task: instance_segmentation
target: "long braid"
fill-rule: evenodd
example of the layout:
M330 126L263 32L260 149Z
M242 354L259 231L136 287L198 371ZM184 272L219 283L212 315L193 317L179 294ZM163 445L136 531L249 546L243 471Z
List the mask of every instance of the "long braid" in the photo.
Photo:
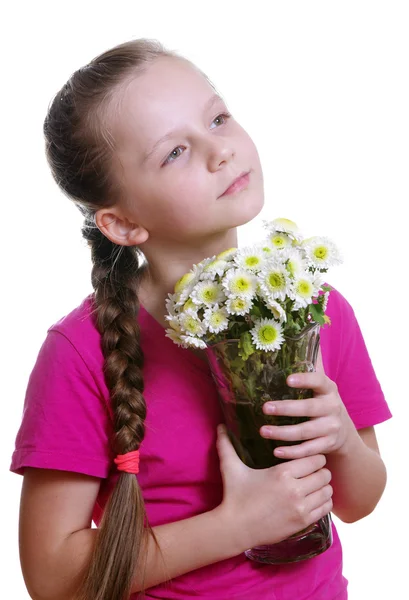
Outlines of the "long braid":
M135 77L146 69L149 64L161 56L178 56L174 52L166 50L155 40L139 39L116 47L97 57L85 67L75 72L53 100L44 123L47 157L53 176L62 190L77 206L85 218L82 233L91 250L93 266L91 278L94 291L94 315L96 326L101 336L101 345L104 357L104 375L110 393L114 419L113 451L116 455L139 449L145 434L146 405L143 395L143 354L140 344L140 332L137 320L139 310L138 287L148 265L138 248L115 245L95 225L94 215L98 209L113 205L121 193L120 184L115 178L112 168L115 141L105 126L109 102L126 78ZM76 600L129 600L135 569L142 580L144 551L149 536L158 543L147 520L142 493L135 475L122 472L105 508L102 520L98 528L93 552L81 578L81 582L75 596Z
M143 365L143 354L140 344L140 331L137 319L139 304L137 293L138 284L147 267L142 264L143 257L136 248L115 245L99 231L91 219L86 217L82 232L90 247L93 265L91 279L95 294L96 324L101 334L101 344L105 359L104 372L106 382L111 394L115 434L113 445L116 455L139 449L145 433L146 404L143 395L144 383L142 371ZM124 591L124 583L138 563L143 544L129 543L129 548L124 548L125 534L132 530L137 540L144 540L144 523L146 516L141 491L136 478L129 473L122 473L106 507L99 531L99 542L83 590L84 597L96 600L105 600L108 586L111 599L120 600L129 596L130 588ZM136 503L124 514L122 503L130 497L136 497ZM123 514L119 524L111 515ZM104 575L101 580L101 569Z

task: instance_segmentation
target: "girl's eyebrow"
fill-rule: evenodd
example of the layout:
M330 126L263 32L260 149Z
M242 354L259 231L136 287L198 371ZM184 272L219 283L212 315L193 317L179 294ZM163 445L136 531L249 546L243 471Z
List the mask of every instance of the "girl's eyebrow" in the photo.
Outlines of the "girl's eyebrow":
M173 137L178 130L174 129L166 134L157 141L149 151L145 154L143 158L144 163L154 152L159 145L170 138ZM208 100L205 104L203 108L203 112L205 112L211 108L215 103L215 102L219 100L223 101L220 95L214 93Z

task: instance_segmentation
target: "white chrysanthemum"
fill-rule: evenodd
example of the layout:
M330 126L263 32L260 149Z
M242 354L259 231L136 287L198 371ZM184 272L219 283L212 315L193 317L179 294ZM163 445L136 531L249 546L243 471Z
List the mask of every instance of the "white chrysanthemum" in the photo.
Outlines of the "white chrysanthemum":
M285 322L287 319L286 311L285 310L281 305L280 303L272 299L266 298L265 299L265 304L267 308L271 311L275 319L281 323Z
M305 255L304 250L300 250L293 248L283 250L282 259L286 264L287 271L288 271L291 277L295 277L299 276L304 273L308 270L308 266L306 261L304 258Z
M168 321L170 328L179 334L182 333L182 329L180 323L179 316L173 315L165 315L165 320Z
M230 248L218 254L216 258L220 260L230 261L235 255L237 251L237 248Z
M205 334L206 330L205 324L197 317L190 314L180 314L180 322L181 328L184 334L189 335L197 336L201 336Z
M178 298L178 294L170 294L169 292L168 297L165 301L166 309L168 314L172 316L175 316L177 311L176 310L176 303Z
M239 315L243 316L247 314L250 310L252 306L253 302L251 298L232 297L227 300L226 305L227 312L231 315Z
M213 262L216 258L215 254L214 256L203 259L200 263L196 264L193 265L191 271L190 271L194 276L198 282L204 270L209 263Z
M271 233L278 232L286 233L293 239L298 241L302 241L302 235L296 223L288 219L282 218L278 218L271 221L264 221L263 224L266 229Z
M217 306L213 308L206 309L204 313L204 322L211 333L218 333L228 328L228 313L225 307L220 308Z
M253 272L258 272L264 265L266 260L265 255L261 247L253 246L254 247L249 247L238 250L234 258L235 264L240 268Z
M279 250L290 247L292 243L292 241L290 237L285 233L281 232L274 232L270 235L269 240L269 242L271 246L277 250Z
M226 299L223 289L221 285L214 281L202 281L196 284L194 288L191 293L191 299L195 304L200 305L211 306L222 303Z
M183 335L182 334L181 339L185 348L187 347L191 347L195 348L204 349L207 347L205 342L199 338L192 336L187 335Z
M253 274L246 270L237 268L238 269L232 269L225 274L222 284L230 297L232 296L248 298L253 298L256 292L257 284L257 279Z
M254 328L250 331L253 343L257 349L268 351L278 350L281 346L284 340L281 325L273 319L261 319L256 321Z
M295 279L293 283L293 292L292 296L295 301L294 309L297 310L302 307L306 307L312 302L312 298L317 292L316 288L313 281L306 276Z
M165 338L166 337L170 338L174 343L175 343L179 346L184 346L184 342L180 333L171 328L170 328L166 330Z
M289 293L290 289L290 284L289 275L284 265L281 264L275 261L269 261L267 264L259 274L260 282L260 288L265 295L270 298L276 300L284 300Z
M204 268L201 275L201 280L214 280L217 274L220 278L224 273L228 266L228 262L226 260L218 259L216 259L207 264Z
M326 311L328 304L329 297L330 293L331 292L327 291L324 294L324 300L322 305L323 311L324 312Z
M303 247L311 264L318 269L326 269L331 266L339 264L342 262L341 256L335 244L329 238L316 236L303 241Z
M183 313L192 315L193 316L197 316L198 311L200 307L196 304L195 304L191 298L188 298L182 308Z

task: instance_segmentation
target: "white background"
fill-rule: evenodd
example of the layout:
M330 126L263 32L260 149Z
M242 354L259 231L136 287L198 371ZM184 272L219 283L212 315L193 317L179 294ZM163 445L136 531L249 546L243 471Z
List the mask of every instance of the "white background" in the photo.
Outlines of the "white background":
M250 243L260 236L261 220L282 216L295 220L306 235L328 235L337 242L345 257L344 265L332 270L328 279L352 303L394 418L376 429L389 477L387 489L375 512L357 524L347 525L337 522L344 549L345 576L350 580L350 600L385 599L393 589L407 589L405 543L409 534L406 512L408 401L407 386L407 287L408 117L409 11L406 1L228 2L201 2L22 2L10 4L2 13L3 29L1 38L2 210L3 257L1 350L2 354L1 501L2 505L1 586L12 599L27 599L18 560L17 531L21 477L8 472L15 436L19 425L27 380L48 327L73 308L91 291L89 255L80 235L81 213L61 194L51 179L43 153L42 124L50 99L73 71L112 45L137 37L153 37L188 57L208 74L225 98L236 119L249 131L258 146L265 177L266 206L260 217L240 230L240 244Z

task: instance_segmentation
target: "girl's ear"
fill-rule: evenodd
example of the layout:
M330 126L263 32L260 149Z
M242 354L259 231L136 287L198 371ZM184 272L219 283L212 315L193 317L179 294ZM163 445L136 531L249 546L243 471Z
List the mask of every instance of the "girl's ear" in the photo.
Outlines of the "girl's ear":
M149 235L148 231L144 228L136 223L132 223L125 217L119 216L112 208L98 210L95 214L95 223L101 231L109 240L118 245L127 246L135 246L143 243L148 239Z

